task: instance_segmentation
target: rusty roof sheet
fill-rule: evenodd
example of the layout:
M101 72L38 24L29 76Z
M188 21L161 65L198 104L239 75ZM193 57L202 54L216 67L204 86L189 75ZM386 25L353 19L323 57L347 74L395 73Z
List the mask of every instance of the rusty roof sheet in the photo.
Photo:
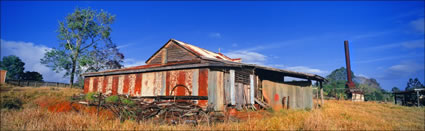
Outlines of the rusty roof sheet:
M202 48L186 43L178 40L172 39L174 41L178 44L182 46L186 49L191 51L199 56L204 57L210 58L213 59L218 59L232 61L234 60L220 53L218 53L212 52Z

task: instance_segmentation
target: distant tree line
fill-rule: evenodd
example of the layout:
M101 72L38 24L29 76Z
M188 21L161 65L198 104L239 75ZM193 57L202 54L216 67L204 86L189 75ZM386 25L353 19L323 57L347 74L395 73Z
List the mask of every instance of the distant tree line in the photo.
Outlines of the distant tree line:
M6 75L6 79L15 80L22 80L39 81L43 81L43 77L39 72L33 71L25 71L24 73L25 67L24 69L25 64L20 58L14 55L4 56L3 58L0 62L0 68L7 71Z

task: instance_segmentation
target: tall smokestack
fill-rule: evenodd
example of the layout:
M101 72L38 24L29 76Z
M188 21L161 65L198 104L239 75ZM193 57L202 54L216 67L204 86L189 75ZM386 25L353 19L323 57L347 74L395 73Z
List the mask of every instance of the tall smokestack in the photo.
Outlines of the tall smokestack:
M346 40L344 41L345 51L346 63L347 77L347 81L346 86L350 87L349 88L349 89L353 89L355 88L355 84L353 83L351 75L352 75L351 72L350 58L349 53L349 47L348 40Z

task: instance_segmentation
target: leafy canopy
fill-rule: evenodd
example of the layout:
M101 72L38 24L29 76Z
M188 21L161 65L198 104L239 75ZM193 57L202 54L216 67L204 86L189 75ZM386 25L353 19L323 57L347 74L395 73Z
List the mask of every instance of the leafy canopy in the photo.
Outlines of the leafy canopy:
M7 70L6 77L6 79L13 79L15 80L20 79L21 75L22 75L25 68L24 67L25 63L18 57L14 55L9 55L11 56L7 56L3 57L2 61L0 61L0 68L4 70Z
M49 50L41 60L41 63L46 65L56 72L65 71L64 77L70 76L70 83L74 83L74 76L89 71L97 71L106 69L121 68L121 64L124 58L123 54L120 54L116 46L112 41L110 35L112 31L111 26L116 17L103 10L99 11L93 10L89 8L85 9L76 8L74 12L66 16L65 20L59 21L58 36L57 36L60 41L59 48Z

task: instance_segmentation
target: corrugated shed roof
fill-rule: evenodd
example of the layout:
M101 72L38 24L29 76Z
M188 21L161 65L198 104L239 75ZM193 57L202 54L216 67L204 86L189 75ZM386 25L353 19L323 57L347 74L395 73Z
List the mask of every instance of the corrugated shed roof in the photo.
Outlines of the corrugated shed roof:
M202 57L205 57L213 59L218 59L232 61L234 60L220 53L215 53L199 47L183 42L178 40L172 39L174 41L178 44L179 44L188 50L189 50L198 55Z

